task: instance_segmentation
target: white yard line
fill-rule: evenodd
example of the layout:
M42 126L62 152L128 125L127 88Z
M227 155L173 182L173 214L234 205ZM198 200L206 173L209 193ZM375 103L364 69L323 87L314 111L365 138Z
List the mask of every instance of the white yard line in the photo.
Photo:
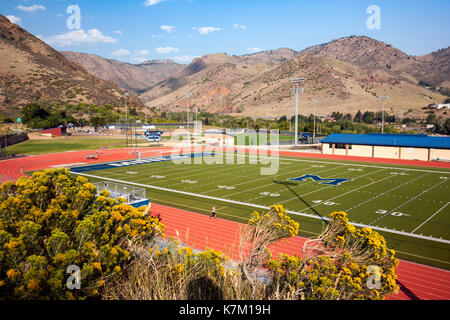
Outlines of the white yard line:
M254 208L258 208L266 210L270 210L270 207L253 204L237 201L220 198L204 195L170 189L148 185L113 179L83 173L73 172L76 174L83 176L100 179L104 179L119 183L133 185L141 187L154 189L169 192L187 195L190 196L223 202L236 204L240 205ZM376 230L396 234L407 236L415 238L438 242L448 244L450 244L449 240L435 238L430 236L426 236L394 230L387 229L387 228L376 227L350 222L354 225L358 227L367 227ZM290 211L286 211L289 213L295 215L307 217L320 220L329 220L329 218L319 217L315 215L307 214L300 212Z
M308 162L318 163L329 164L333 164L347 166L365 167L374 168L381 168L397 170L411 171L422 172L435 173L446 174L450 175L450 171L438 171L422 169L409 168L397 167L379 166L373 165L355 164L351 163L338 163L330 161L310 160L286 158L288 159L282 159L287 161ZM271 159L271 157L259 156L260 158L264 158ZM290 156L282 156L279 158L285 158ZM258 156L247 155L250 157L256 157Z
M415 229L410 233L413 233L415 232L424 225L435 216L440 212L446 207L450 204L450 202L446 202L448 203L446 204L434 214L425 221Z
M256 181L274 178L272 177L262 177L264 178L253 179L255 180L243 182L238 184L232 185L234 187L245 184L252 183ZM280 174L275 177L291 174L298 171L303 170L302 168L297 168L297 169L281 174ZM321 173L332 170L337 169L339 168L329 168L324 170L318 171L315 173ZM252 190L259 189L259 188L268 187L263 185L264 186L260 186L253 188L245 190L245 192ZM242 191L240 191L233 193L226 196L231 196L237 194L242 193ZM211 190L205 193L211 192L216 190Z
M324 201L326 202L350 193L354 192L361 189L373 184L384 180L388 178L390 178L393 176L389 176L387 177L382 179L368 184L363 186L356 189L352 189L352 190L340 195L330 199ZM361 176L356 177L354 180L376 173L377 173L384 170L382 169L381 169L374 172L371 172ZM325 188L316 190L305 194L302 194L302 196L304 196L330 188L335 186L330 186ZM280 203L280 204L289 201L297 199L297 197L295 197L288 200L286 200ZM321 205L321 203L319 204L317 204L310 207L307 209ZM303 213L306 210L302 210Z
M383 215L370 223L368 224L371 225L376 222L377 222L386 216L387 216L394 212L405 205L418 198L424 194L430 191L448 180L444 180L436 184L412 198L411 198L400 205L394 209Z
M242 192L246 192L255 190L263 188L267 188L267 186L265 185L260 185L258 186L253 188L247 189L243 191L239 191L226 195L228 197L233 196L231 195L241 194ZM239 185L250 183L263 179L268 179L272 177L265 177L263 178L255 179L251 181L248 181L234 185L230 186L235 187ZM300 170L303 170L303 168L301 168L281 174L277 175L277 177L290 174L294 172L296 172ZM335 167L333 168L329 168L321 171L315 172L317 173L321 173L332 170L337 169L339 169ZM250 199L248 199L248 201L252 201L260 198L267 197L265 196L258 195L257 197ZM218 189L216 188L206 192L203 192L203 194L207 194L209 192L215 191ZM288 192L288 190L282 190L280 191L276 191L279 192ZM315 181L311 181L304 184L302 185L307 185L308 183L312 183ZM238 178L233 178L236 179Z
M355 206L345 210L343 211L348 212L367 203L372 201L392 191L397 189L414 181L429 175L430 174L426 174L421 176L420 176L406 182L402 184L392 188L376 196L358 204ZM393 175L390 177L394 177L394 175Z

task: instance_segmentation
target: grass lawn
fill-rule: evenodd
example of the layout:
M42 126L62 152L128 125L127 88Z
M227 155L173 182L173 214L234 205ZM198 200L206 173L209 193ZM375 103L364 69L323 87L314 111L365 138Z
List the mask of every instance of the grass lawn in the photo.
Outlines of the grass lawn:
M14 145L7 147L8 154L15 154L32 155L56 153L60 152L82 150L95 150L102 147L113 148L120 148L125 147L125 139L116 139L89 137L84 138L76 137L69 137L65 138L59 138L36 140L30 140Z
M369 226L384 235L390 248L396 249L401 258L450 269L450 200L448 196L450 185L450 170L328 160L321 160L280 157L278 172L267 176L261 175L261 168L268 168L268 164L251 164L255 157L233 154L235 164L211 164L201 163L202 157L185 160L193 163L177 164L172 161L161 161L153 158L152 163L126 162L106 165L84 173L93 181L108 180L145 187L149 198L154 202L207 214L214 204L219 217L246 223L253 210L264 211L271 205L283 204L293 218L300 222L303 237L320 233L330 213L337 211L346 211L350 221L360 227ZM291 180L305 175L311 175L325 179L348 179L336 185L326 184L330 182L306 178L302 180ZM237 164L238 155L245 163ZM217 160L223 155L216 155Z

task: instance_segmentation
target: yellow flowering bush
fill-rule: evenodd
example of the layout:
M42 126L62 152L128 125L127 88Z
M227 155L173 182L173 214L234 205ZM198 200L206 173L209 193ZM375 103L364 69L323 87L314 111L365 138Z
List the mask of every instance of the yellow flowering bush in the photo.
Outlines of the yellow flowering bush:
M394 293L398 290L395 272L398 261L395 257L395 251L387 248L385 240L381 235L369 228L357 229L349 223L346 213L342 212L333 212L327 226L320 236L305 242L302 258L283 255L266 263L266 267L270 270L272 277L272 288L293 293L300 299L328 299L332 300L339 299L382 299L387 295Z
M23 177L16 182L7 182L0 187L0 298L7 299L77 299L99 297L106 279L122 275L123 268L131 261L131 253L126 248L126 241L137 238L141 241L152 240L156 235L164 233L164 227L157 219L144 214L144 208L137 209L109 197L108 192L104 191L97 197L96 188L83 177L74 178L66 169L36 171L31 178ZM80 289L69 289L66 284L69 275L66 268L74 264L80 268Z
M267 247L279 240L291 237L297 235L299 228L299 224L290 218L282 205L271 206L269 213L262 214L258 212L254 212L247 225L244 226L241 231L240 248L240 255L242 263L242 272L252 285L255 290L257 283L254 275L256 270L262 267L264 262L269 259L270 253Z
M180 244L172 240L163 243L164 247L154 246L150 248L134 242L129 245L129 251L136 253L137 258L130 264L126 266L124 277L109 282L104 297L109 299L154 300L184 300L188 299L239 300L269 300L308 299L321 300L382 299L388 294L395 292L397 287L396 283L395 268L397 264L394 251L387 248L384 239L378 234L368 229L358 229L349 224L345 213L332 213L330 222L319 237L306 241L302 257L282 255L273 260L266 249L273 242L296 234L300 226L287 216L282 206L275 206L266 214L254 213L248 225L244 226L241 233L241 249L243 258L239 261L230 261L221 253L209 249L195 254L191 248L182 248ZM374 276L373 267L379 267L379 286L370 278Z

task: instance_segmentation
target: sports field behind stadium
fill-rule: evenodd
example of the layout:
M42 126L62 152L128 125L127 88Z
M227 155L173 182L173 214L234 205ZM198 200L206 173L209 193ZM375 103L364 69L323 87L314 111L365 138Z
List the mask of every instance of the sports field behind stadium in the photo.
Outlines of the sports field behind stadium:
M259 157L249 154L215 154L216 159L223 157L223 164L208 164L201 160L202 155L189 154L181 165L168 156L163 156L73 168L72 172L86 176L92 181L107 180L146 188L148 197L154 202L207 214L215 204L218 217L243 222L247 221L254 210L265 211L273 204L282 204L294 219L300 222L303 235L310 236L320 233L329 214L335 211L346 211L352 223L360 227L371 227L385 236L389 247L397 250L399 257L450 269L450 169L430 168L380 164L372 164L332 160L278 157L279 170L273 175L261 175L261 168L268 168L271 164L263 164L254 162L273 160L269 157Z

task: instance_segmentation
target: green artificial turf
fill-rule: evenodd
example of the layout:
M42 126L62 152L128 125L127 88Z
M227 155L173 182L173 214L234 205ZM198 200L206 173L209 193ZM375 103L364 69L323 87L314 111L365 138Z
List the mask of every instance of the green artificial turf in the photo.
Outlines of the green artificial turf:
M89 137L85 138L76 138L69 137L65 138L61 138L30 140L14 145L6 147L8 154L34 155L55 153L68 151L87 150L95 150L103 147L112 148L118 148L125 147L125 139L94 138Z
M110 169L87 172L91 180L112 179L122 182L147 187L147 196L154 202L209 215L211 207L216 204L218 217L246 223L253 210L266 211L258 207L282 204L301 225L301 235L310 236L320 233L329 214L335 211L346 211L351 222L376 228L383 228L389 231L377 231L384 235L390 248L397 250L398 257L444 268L450 269L450 244L446 243L450 238L450 170L437 168L414 167L329 160L322 160L279 157L279 170L274 174L265 176L261 174L261 168L268 168L270 164L253 164L248 162L257 160L256 156L245 156L234 154L234 164L176 164L170 161L119 167ZM304 175L315 175L325 179L352 179L337 186L328 185L309 179L302 182L289 180ZM238 155L246 163L236 164ZM434 238L434 240L420 239L421 235ZM189 160L194 162L203 160L194 158ZM165 188L170 190L155 189L151 187ZM402 232L397 234L388 230ZM268 157L259 160L267 161Z

